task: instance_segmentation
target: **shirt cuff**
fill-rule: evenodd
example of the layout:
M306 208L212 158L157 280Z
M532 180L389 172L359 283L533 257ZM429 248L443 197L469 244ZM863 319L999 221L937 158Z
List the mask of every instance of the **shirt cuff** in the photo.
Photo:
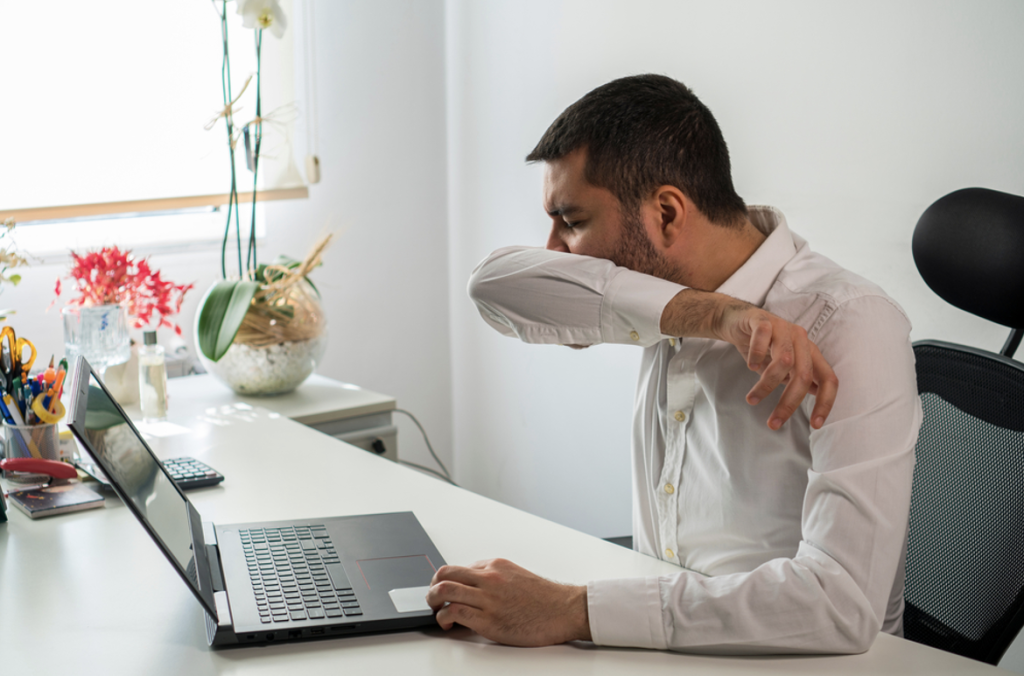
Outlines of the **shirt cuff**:
M662 604L657 576L642 578L592 581L587 586L589 623L593 642L599 645L623 647L637 647L651 649L667 649L666 632L662 615Z
M602 340L607 343L634 344L646 347L656 344L665 337L660 330L661 318L665 307L678 293L686 288L679 284L624 268L620 268L618 272L610 282L604 294L601 311L601 328Z

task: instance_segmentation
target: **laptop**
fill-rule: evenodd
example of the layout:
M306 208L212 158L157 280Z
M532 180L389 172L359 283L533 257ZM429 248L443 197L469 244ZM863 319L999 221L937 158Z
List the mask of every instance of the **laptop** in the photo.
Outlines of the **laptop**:
M200 513L173 481L148 445L83 357L77 357L68 410L70 429L108 477L113 488L157 545L205 610L207 637L211 646L265 643L434 626L434 615L423 599L435 570L446 563L412 512L230 524L204 523Z

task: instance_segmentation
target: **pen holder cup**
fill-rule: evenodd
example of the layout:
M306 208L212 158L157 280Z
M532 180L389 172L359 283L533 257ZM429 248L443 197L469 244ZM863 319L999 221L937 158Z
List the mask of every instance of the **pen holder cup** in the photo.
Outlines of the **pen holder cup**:
M54 460L70 460L63 456L60 446L58 424L14 425L2 422L5 457L10 459L27 457ZM3 471L3 478L13 482L24 483L38 483L49 478L45 475L35 473Z

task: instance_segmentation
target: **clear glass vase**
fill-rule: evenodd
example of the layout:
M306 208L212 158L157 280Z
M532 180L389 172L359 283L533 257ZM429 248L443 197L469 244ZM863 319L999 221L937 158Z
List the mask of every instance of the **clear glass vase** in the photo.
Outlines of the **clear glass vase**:
M83 355L102 380L108 367L127 362L131 356L131 349L126 308L122 305L110 304L90 307L68 306L62 309L64 331L65 355L71 365L78 355Z
M232 344L220 360L214 362L198 351L200 360L207 371L240 394L268 396L287 393L293 390L312 374L324 354L328 338L326 320L318 295L306 281L300 281L272 296L257 294L252 303Z

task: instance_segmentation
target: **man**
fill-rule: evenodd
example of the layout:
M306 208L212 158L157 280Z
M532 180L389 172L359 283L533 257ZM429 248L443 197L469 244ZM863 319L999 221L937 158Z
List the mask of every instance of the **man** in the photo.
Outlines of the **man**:
M609 341L644 346L634 422L634 539L637 550L680 565L680 573L653 578L592 581L585 587L555 584L502 560L439 569L427 598L445 630L457 622L499 642L534 646L584 638L599 644L719 653L863 652L880 630L901 634L903 574L914 446L921 417L907 318L880 288L812 252L805 241L789 231L782 213L770 207L747 207L732 187L727 147L712 114L685 86L667 77L649 75L618 79L587 94L556 119L527 160L545 162L544 207L553 222L546 250L521 247L497 250L474 271L469 290L485 320L501 332L532 343L558 343L578 347Z

